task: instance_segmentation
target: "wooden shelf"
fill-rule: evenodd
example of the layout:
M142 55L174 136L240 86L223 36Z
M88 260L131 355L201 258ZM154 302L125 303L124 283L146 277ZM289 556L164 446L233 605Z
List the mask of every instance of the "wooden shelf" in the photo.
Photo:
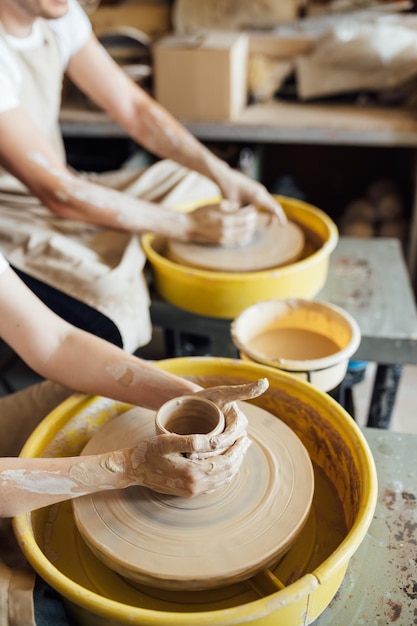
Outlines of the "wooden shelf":
M236 120L220 122L195 122L183 119L184 125L198 138L205 141L228 141L266 143L281 143L400 147L417 147L417 111L397 108L366 107L332 104L314 104L277 102L248 106ZM64 136L85 136L126 137L125 131L109 119L106 114L97 111L73 108L66 106L61 113L61 125Z

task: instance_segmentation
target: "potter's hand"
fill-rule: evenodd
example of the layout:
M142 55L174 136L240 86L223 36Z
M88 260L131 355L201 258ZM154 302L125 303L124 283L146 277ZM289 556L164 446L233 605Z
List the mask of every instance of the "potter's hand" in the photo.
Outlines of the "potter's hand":
M203 206L187 214L187 224L186 239L198 243L208 243L221 245L227 247L231 247L242 246L250 242L255 232L258 218L257 210L252 206L248 206L241 208L235 203L224 201L219 204Z
M271 215L271 219L278 219L281 224L286 224L287 219L282 207L273 197L262 184L248 177L238 170L231 168L226 164L222 162L216 162L214 174L214 180L220 188L223 198L239 206L244 206L250 204L263 209Z
M196 395L202 396L212 401L223 411L226 421L226 426L224 432L210 439L211 445L218 453L226 449L230 446L239 438L246 435L247 423L247 418L236 403L237 400L246 400L258 397L264 393L269 387L269 381L265 378L250 383L238 385L228 385L209 388L197 392Z
M186 435L168 434L155 437L141 441L136 447L114 453L115 455L123 453L126 457L123 463L126 480L124 486L138 484L164 494L186 497L194 496L213 491L228 483L239 469L250 443L247 437L241 437L223 453L207 458L194 459L189 457L194 453L202 453L211 447L208 438L204 435Z
M269 381L265 378L247 384L219 386L201 390L194 394L210 399L224 412L226 423L225 430L219 435L212 437L203 434L185 435L169 434L159 435L142 441L135 447L108 453L105 463L106 469L118 474L118 488L139 484L161 493L186 497L214 491L231 480L238 470L250 445L250 441L246 433L247 419L235 401L254 398L262 394L269 386Z

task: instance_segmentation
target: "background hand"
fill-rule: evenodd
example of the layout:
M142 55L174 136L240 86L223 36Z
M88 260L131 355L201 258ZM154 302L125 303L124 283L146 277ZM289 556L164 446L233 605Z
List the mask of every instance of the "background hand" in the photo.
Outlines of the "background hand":
M208 205L198 208L187 215L188 220L187 239L196 243L207 243L216 244L227 247L233 247L242 246L251 241L256 229L258 217L258 213L254 206L248 206L241 208L235 203L224 201L222 203L214 205Z
M248 177L238 170L223 165L215 173L215 179L217 184L220 188L223 198L238 206L252 205L255 207L264 209L271 215L271 219L278 219L282 225L287 224L287 218L282 207L268 191L264 185Z

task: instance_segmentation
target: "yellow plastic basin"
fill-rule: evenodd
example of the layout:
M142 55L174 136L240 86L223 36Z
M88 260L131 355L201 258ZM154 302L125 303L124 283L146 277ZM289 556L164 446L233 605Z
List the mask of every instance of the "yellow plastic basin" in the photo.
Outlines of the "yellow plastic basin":
M306 238L306 245L300 259L293 263L273 269L243 273L228 273L203 270L184 266L165 257L165 239L148 234L142 237L142 245L152 270L155 289L163 299L177 307L199 315L229 319L233 318L246 308L258 301L273 298L301 297L312 298L321 290L327 278L329 258L338 241L338 233L336 225L323 211L307 203L294 199L277 196L289 219L297 223L302 229ZM206 199L198 203L179 208L183 210L189 210L213 201Z
M80 626L124 626L134 624L145 626L234 626L248 623L258 626L299 626L311 623L325 609L340 586L350 559L361 543L372 520L377 498L376 470L370 450L361 432L350 416L332 399L312 386L275 369L243 361L218 358L182 358L162 361L160 367L175 374L192 377L206 386L222 383L231 384L250 381L267 376L270 382L269 390L254 402L282 419L299 436L309 452L315 471L315 492L309 518L296 542L278 564L247 581L215 590L199 592L168 592L152 588L134 587L96 559L85 545L75 527L71 503L63 503L18 517L14 521L15 532L24 553L37 572L60 593ZM77 394L55 409L32 434L22 451L23 457L76 455L100 426L130 407L102 398L87 398Z

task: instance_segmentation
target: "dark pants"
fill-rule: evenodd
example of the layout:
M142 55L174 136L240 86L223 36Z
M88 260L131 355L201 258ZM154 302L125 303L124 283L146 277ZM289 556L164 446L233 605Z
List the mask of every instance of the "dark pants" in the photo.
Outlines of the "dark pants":
M119 332L115 324L107 317L95 309L72 297L14 268L13 269L23 281L49 308L66 321L79 328L104 339L122 348L122 340Z

